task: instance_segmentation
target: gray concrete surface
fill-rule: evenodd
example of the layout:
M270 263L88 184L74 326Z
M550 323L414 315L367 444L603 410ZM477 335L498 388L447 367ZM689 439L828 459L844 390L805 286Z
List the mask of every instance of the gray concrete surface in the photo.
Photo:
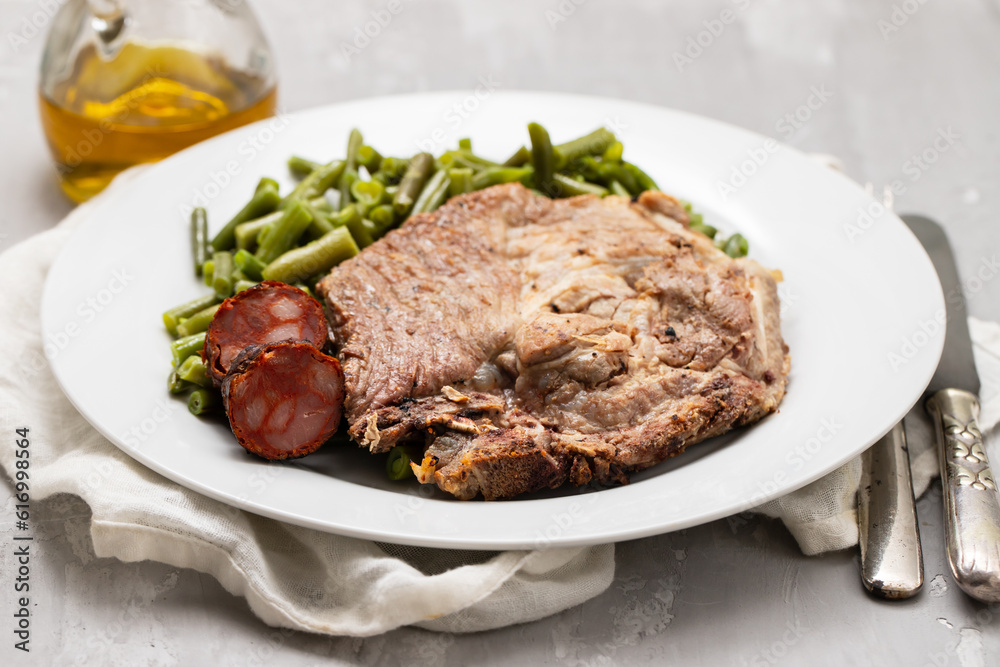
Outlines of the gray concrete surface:
M1000 107L1000 4L994 0L957 0L950 2L827 0L799 4L774 0L706 0L695 4L649 0L404 0L402 13L349 62L340 48L384 1L342 2L261 0L256 3L280 62L281 106L288 110L379 94L474 87L479 76L491 76L505 88L582 92L650 102L710 116L785 140L800 149L838 155L852 178L880 187L900 181L896 210L928 213L949 229L969 291L970 313L985 319L1000 319L1000 281L975 282L976 273L996 252L1000 164L997 124ZM861 588L855 552L804 558L780 523L740 516L675 533L619 545L614 586L596 599L544 621L468 636L438 635L408 628L365 640L313 636L268 629L211 577L150 562L133 564L95 558L88 538L88 507L70 496L37 507L33 653L13 651L9 618L0 624L3 664L244 665L248 664L499 665L980 665L1000 664L997 610L972 602L955 588L943 560L939 492L935 486L919 503L928 585L914 600L889 604L869 598ZM22 34L24 21L47 4L39 0L0 0L0 249L54 224L71 208L60 195L38 123L35 90L42 37L30 37L15 50L10 34ZM1 534L9 535L13 501L5 483ZM945 151L933 148L940 131L959 136ZM13 598L10 571L0 573L4 598ZM815 90L825 91L823 103L801 109ZM733 22L718 27L724 9L732 11Z

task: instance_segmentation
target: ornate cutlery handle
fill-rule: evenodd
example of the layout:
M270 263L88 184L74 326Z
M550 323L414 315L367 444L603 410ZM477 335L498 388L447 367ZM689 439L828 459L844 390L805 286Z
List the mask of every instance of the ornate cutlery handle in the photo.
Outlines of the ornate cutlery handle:
M982 435L977 424L979 404L974 394L958 389L944 389L935 393L927 402L927 410L934 418L939 450L943 492L948 556L955 580L966 593L979 600L989 602L1000 601L1000 495L983 446Z

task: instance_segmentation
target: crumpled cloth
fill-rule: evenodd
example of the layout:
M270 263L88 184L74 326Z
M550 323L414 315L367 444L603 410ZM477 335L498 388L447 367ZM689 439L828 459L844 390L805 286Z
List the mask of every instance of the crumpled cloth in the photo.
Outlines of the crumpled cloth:
M91 508L91 534L96 555L129 562L150 559L211 574L231 593L245 597L254 613L269 625L332 635L369 636L410 624L447 633L479 631L538 619L582 603L608 589L614 575L614 545L511 552L468 552L388 545L314 531L235 509L171 482L131 459L92 428L63 395L45 360L39 315L42 287L52 262L92 206L84 203L57 226L0 254L0 337L4 342L4 354L0 356L0 414L5 434L24 426L30 427L30 491L33 502L64 492L81 497ZM857 542L855 499L860 468L857 460L809 486L758 509L784 521L807 554L845 548ZM982 374L1000 380L1000 326L973 322ZM911 449L917 491L923 491L936 471L934 457ZM16 471L15 446L0 448L0 464L10 479ZM984 423L994 424L998 410L995 390L984 402ZM132 170L117 179L111 188L124 188L139 169Z
M851 547L859 542L857 522L857 492L862 471L861 459L858 457L819 480L796 491L751 510L782 520L797 541L804 554L811 555ZM984 445L993 462L1000 459L1000 435L995 427L1000 420L1000 324L968 318L976 364L981 380L979 425L984 437ZM919 498L940 473L933 424L919 403L904 419L915 496Z

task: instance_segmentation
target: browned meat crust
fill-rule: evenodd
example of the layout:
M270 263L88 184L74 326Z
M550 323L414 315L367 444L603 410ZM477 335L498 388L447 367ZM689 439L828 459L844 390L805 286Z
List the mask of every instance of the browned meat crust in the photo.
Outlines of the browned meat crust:
M619 197L548 200L514 183L455 198L433 214L421 214L336 269L318 287L326 299L346 382L345 410L352 437L375 453L402 442L423 442L426 456L416 470L418 478L460 498L503 498L567 483L626 483L629 474L682 452L688 445L754 421L777 409L785 390L790 359L781 336L775 277L754 261L729 259L704 236L689 231L685 211L668 195L648 191L634 203Z

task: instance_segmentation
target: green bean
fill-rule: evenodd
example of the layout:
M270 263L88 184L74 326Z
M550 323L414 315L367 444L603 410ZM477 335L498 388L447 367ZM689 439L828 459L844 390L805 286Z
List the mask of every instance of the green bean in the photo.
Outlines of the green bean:
M609 185L609 189L612 194L617 195L622 197L631 198L632 195L627 188L621 184L621 182L615 179L612 179Z
M269 233L274 227L274 222L263 227L260 231L257 238L257 246L254 252L255 253L260 250L261 245L267 237Z
M448 193L450 189L450 178L446 178L444 183L434 192L428 203L427 212L432 212L436 210L440 207L447 201L449 197Z
M355 255L360 251L347 226L340 226L322 238L299 248L288 251L267 266L263 273L265 279L293 283L327 271L340 262Z
M395 195L393 205L398 215L402 217L408 214L412 208L424 185L431 176L434 169L434 158L429 153L423 152L416 155L412 158Z
M612 162L621 162L623 155L623 144L619 141L613 141L604 152L602 158L603 161Z
M258 284L257 282L248 280L240 280L235 283L234 288L234 293L238 293L255 286Z
M587 180L596 181L602 178L606 175L608 165L603 164L591 156L583 156L573 161L564 168L562 172L568 174L582 174Z
M748 252L748 241L740 234L736 233L726 239L721 249L730 257L735 258L745 257ZM716 241L717 248L720 241Z
M714 239L718 231L715 227L698 222L691 222L689 226L692 231L700 232L709 238Z
M257 281L261 280L262 272L266 265L262 262L253 254L246 250L239 250L233 257L234 262L239 269L250 279Z
M622 165L626 170L634 176L641 191L654 190L659 190L659 188L653 179L641 169L632 163L627 162L623 162Z
M363 138L361 133L357 128L350 130L347 146L345 161L347 170L357 169L358 164L358 154L363 145Z
M166 329L172 335L177 335L177 325L181 319L189 318L196 313L219 302L213 293L193 300L175 307L163 313L163 321Z
M184 360L176 370L176 374L181 380L204 387L208 387L213 384L207 373L205 364L200 355L194 354Z
M617 181L632 196L639 194L641 190L635 177L630 171L626 170L622 164L603 160L599 161L591 156L583 156L573 161L566 169L566 173L582 175L588 181L610 187L613 181Z
M357 204L363 215L373 208L384 203L388 200L384 185L377 181L365 181L357 180L350 186L352 198Z
M450 181L448 196L453 196L466 193L473 191L473 170L470 168L451 168L448 173Z
M380 229L378 225L368 218L363 218L362 223L364 227L367 231L373 240L379 238L381 234Z
M386 473L389 479L395 481L401 481L414 476L414 474L410 464L411 460L409 454L403 446L395 446L390 450L386 465Z
M373 241L373 236L372 232L375 228L369 229L364 223L364 219L360 209L356 204L350 204L332 220L335 227L345 227L349 230L357 245L362 248L370 245Z
M360 179L357 170L345 170L341 177L339 185L339 209L342 210L353 202L353 198L351 194L351 186Z
M430 206L432 201L443 184L447 185L448 176L446 169L440 169L426 183L423 188L413 207L412 212L413 215L431 210Z
M177 328L179 335L184 338L207 331L213 319L221 304L216 304L205 309L180 322Z
M608 147L616 141L615 135L605 128L600 128L595 131L571 141L556 146L553 150L556 156L556 168L561 169L576 158L588 155L602 155Z
M354 204L350 204L340 211L332 216L331 221L334 226L344 226L353 220L359 220L363 217L358 206Z
M535 173L534 169L529 166L516 168L508 167L502 167L487 169L475 175L472 179L472 190L479 190L490 186L504 183L519 182L526 184L532 181L532 178Z
M320 166L300 181L293 191L281 201L281 209L287 209L293 201L302 200L309 200L322 195L339 180L345 169L345 162L336 160Z
M207 226L207 214L205 208L197 207L192 212L190 221L191 229L191 249L196 277L200 276L202 271L202 266L209 256L209 244Z
M535 187L544 192L548 192L552 189L556 158L547 130L537 123L529 123L528 128L532 146L532 159L534 170L534 181Z
M312 217L299 201L294 201L284 210L284 215L280 218L260 241L260 245L255 254L261 262L268 264L296 245L299 239L312 222Z
M321 166L321 164L298 156L292 155L287 162L288 167L292 174L298 177L303 178L307 176Z
M498 167L503 166L498 163L476 155L469 151L460 150L451 152L467 166L470 166L474 168L482 168Z
M177 369L172 370L168 378L168 391L172 394L178 394L183 393L192 388L192 384L181 379L178 376Z
M373 234L374 228L373 222L371 227L365 224L366 220L360 217L353 218L344 225L350 233L356 244L360 248L364 248L372 244L374 239Z
M342 209L352 202L351 195L351 187L358 178L358 154L363 144L363 138L360 132L356 129L352 129L349 135L345 161L345 170L339 180L340 202L339 206Z
M600 176L598 180L602 180L608 178L619 181L633 196L641 194L644 190L633 172L627 169L622 165L604 165L598 169Z
M217 392L203 388L195 389L189 396L188 401L188 408L191 413L196 416L200 416L214 412L221 406L220 396Z
M231 250L235 245L235 229L240 224L263 216L277 209L281 201L277 188L271 185L275 182L271 179L265 178L260 181L260 186L251 199L219 232L212 240L211 244L214 251Z
M483 165L466 159L457 152L450 152L442 155L438 161L438 167L448 170L452 168L469 168L477 172L487 167Z
M345 162L340 161L332 161L332 162L322 166L314 172L315 176L312 185L303 191L301 198L306 199L310 199L322 196L337 183L346 168Z
M232 253L224 251L214 253L213 258L214 267L213 278L213 288L218 299L224 299L231 296L234 282L233 273L235 269Z
M170 346L174 368L178 368L186 359L192 355L199 353L203 350L206 335L205 332L201 332L178 339L172 342Z
M373 176L373 180L377 180L387 186L396 185L400 182L409 166L411 160L400 158L388 157L383 159L378 171Z
M395 223L395 212L391 204L376 206L369 213L369 219L373 222L376 227L378 236L380 236Z
M602 197L608 195L608 190L598 185L584 181L578 181L562 174L554 174L550 189L560 197L590 194L597 195Z
M528 163L532 159L532 154L529 149L522 145L517 151L502 164L502 166L509 167L519 167Z
M704 221L702 213L696 213L689 210L689 225L702 224Z
M458 142L459 149L471 152L472 148L472 143L471 138L461 138Z
M329 220L327 213L314 206L308 202L302 202L304 207L311 217L311 221L306 231L306 235L311 239L315 239L321 237L333 229L333 226Z
M203 264L202 272L204 284L209 287L213 287L214 267L214 261L210 259Z
M242 250L252 251L256 249L260 233L266 226L275 222L284 215L284 211L277 211L273 213L237 226L235 233L237 251Z
M421 213L428 212L432 212L441 206L447 200L450 187L450 179L446 176L434 191L430 193L426 201L422 205L418 202L414 210ZM416 209L419 205L419 210Z
M236 249L252 251L256 249L260 235L264 228L280 220L284 213L283 209L264 216L238 225L235 232L236 240ZM322 211L330 208L329 203L324 196L317 196L307 201L310 206Z
M276 180L268 177L261 177L255 189L255 194L265 189L273 189L276 193L280 193L280 185Z
M381 165L383 158L381 154L371 146L365 145L358 149L357 159L358 165L365 167L369 174L373 174L378 171Z

